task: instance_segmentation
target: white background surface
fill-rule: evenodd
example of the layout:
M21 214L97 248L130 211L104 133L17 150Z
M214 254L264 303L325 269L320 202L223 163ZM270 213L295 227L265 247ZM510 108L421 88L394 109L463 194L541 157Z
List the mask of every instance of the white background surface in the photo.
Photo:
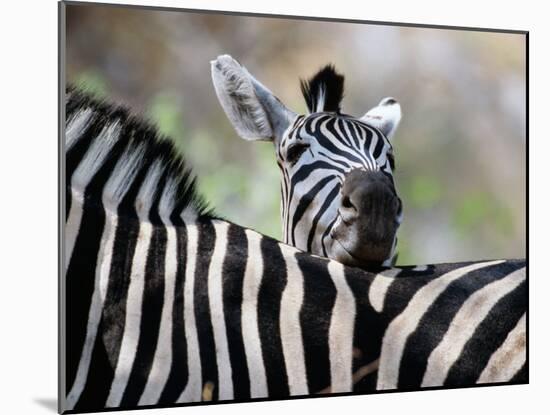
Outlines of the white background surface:
M1 413L53 414L56 406L57 378L57 34L57 5L55 0L12 0L2 2L0 17L1 44L0 131L0 230L1 244L0 265L0 345ZM548 173L549 165L548 98L550 73L548 47L549 41L549 14L543 1L477 1L463 0L454 2L410 0L374 1L341 0L328 2L284 0L269 3L243 0L148 1L142 0L131 3L179 7L362 19L386 21L530 30L530 153L529 174L531 179L529 207L530 217L530 386L521 386L304 400L143 411L138 413L248 414L289 412L352 412L371 413L478 414L488 411L501 414L542 413L549 408L549 361L550 273L545 271L548 225Z

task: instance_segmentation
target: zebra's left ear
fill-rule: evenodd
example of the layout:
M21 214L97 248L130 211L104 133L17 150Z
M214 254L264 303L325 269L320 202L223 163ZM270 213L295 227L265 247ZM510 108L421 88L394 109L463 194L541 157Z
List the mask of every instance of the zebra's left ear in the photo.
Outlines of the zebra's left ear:
M367 112L361 119L365 123L379 129L388 139L392 138L398 126L401 119L401 108L398 102L394 98L388 97L383 99L377 106Z

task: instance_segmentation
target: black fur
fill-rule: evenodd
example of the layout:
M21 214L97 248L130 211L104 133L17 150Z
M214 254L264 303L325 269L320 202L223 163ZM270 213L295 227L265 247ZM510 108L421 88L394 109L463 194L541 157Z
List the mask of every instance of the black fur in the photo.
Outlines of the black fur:
M344 93L344 76L336 72L335 68L332 64L328 64L307 81L301 79L301 90L310 113L316 112L317 106L317 102L319 98L321 90L324 90L325 99L322 111L339 113L341 103Z

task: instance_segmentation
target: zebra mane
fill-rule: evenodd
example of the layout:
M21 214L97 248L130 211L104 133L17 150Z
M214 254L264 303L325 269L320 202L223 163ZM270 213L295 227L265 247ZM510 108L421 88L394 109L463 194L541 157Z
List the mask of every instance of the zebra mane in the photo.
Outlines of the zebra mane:
M307 81L301 79L300 84L302 93L310 113L319 112L340 112L340 106L344 93L344 76L336 72L334 65L328 64Z
M79 193L89 200L101 201L106 209L115 210L118 214L131 212L138 215L139 219L154 222L168 219L173 220L194 221L200 218L215 218L214 213L196 190L196 179L183 157L175 148L171 140L159 133L157 129L141 117L135 116L126 108L100 100L73 86L68 86L66 93L66 121L65 146L67 190ZM68 193L66 203L70 202Z

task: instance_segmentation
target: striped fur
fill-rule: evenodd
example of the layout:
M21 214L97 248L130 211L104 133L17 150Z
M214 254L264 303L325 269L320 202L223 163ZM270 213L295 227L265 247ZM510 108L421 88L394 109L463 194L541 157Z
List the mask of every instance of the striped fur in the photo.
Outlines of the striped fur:
M353 117L341 114L323 113L317 113L307 116L298 116L283 138L277 150L277 160L282 173L281 188L282 197L281 212L283 223L283 241L305 251L328 257L333 240L330 232L341 222L341 215L336 214L341 203L341 188L347 174L353 169L382 171L393 181L393 149L389 140L378 130ZM299 163L291 164L285 162L290 148L301 142L308 143L307 149L299 159ZM401 221L401 212L397 216Z
M394 161L393 148L390 140L398 126L401 116L400 106L394 98L386 98L362 117L355 117L341 113L345 77L337 72L333 65L327 65L307 81L301 81L301 89L308 108L308 115L298 115L289 109L245 68L229 55L222 55L212 62L212 79L220 103L236 132L245 140L269 140L274 143L277 163L281 172L281 212L283 228L283 241L302 250L350 265L366 266L373 263L394 264L397 231L402 219L402 207L393 180Z
M67 201L66 243L73 241L66 251L66 366L66 392L61 398L65 411L84 411L217 400L243 400L347 392L366 392L378 389L416 389L427 386L466 386L499 382L524 383L527 379L525 348L526 277L524 261L494 261L380 269L369 272L312 255L215 217L197 196L182 160L152 129L122 110L94 101L73 91L67 104Z

